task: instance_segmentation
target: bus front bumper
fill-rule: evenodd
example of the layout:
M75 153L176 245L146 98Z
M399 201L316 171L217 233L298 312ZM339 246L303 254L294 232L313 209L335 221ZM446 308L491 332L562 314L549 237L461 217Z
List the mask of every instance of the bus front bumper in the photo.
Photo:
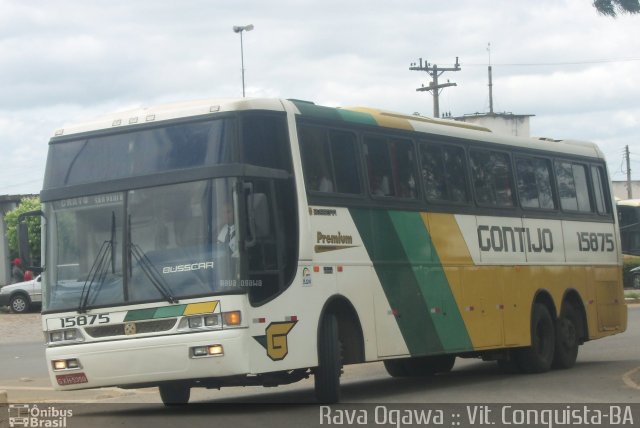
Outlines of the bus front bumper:
M231 329L211 332L203 332L99 342L82 343L74 345L47 348L46 356L51 382L56 390L69 390L111 386L148 385L158 384L166 381L203 379L245 374L249 373L249 361L246 342L247 329ZM194 356L194 348L206 350L213 346L216 351L223 350L222 354L199 356ZM55 362L66 361L70 368L54 370Z

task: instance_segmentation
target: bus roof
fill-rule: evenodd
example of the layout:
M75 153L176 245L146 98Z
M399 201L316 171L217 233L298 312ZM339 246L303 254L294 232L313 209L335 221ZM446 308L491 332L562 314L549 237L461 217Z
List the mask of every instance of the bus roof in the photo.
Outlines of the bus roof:
M625 200L620 200L616 201L616 204L620 206L640 207L640 199L627 199Z
M488 128L448 119L437 119L421 116L411 115L364 107L354 107L340 108L320 106L308 101L259 98L240 98L238 99L207 99L136 108L107 115L93 120L56 130L54 137L66 136L86 132L152 123L174 119L208 115L214 113L247 110L262 110L285 111L285 105L291 107L299 115L327 120L346 122L440 135L446 137L483 141L511 146L515 145L527 148L600 158L605 157L594 143L572 140L553 140L508 136L492 133Z

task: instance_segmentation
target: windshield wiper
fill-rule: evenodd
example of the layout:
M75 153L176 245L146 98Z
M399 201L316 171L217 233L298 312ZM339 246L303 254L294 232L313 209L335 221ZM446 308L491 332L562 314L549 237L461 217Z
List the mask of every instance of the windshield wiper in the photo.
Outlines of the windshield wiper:
M104 241L99 250L97 255L84 283L80 297L80 304L78 308L78 313L84 313L88 304L91 288L97 281L99 291L105 280L108 270L110 264L113 275L115 272L115 248L114 244L115 238L115 212L112 211L111 222L111 233L110 240ZM110 262L106 261L110 257Z
M171 293L170 288L162 278L153 264L142 250L136 244L130 243L129 248L130 253L138 263L144 273L148 278L152 284L165 299L170 303L180 303Z

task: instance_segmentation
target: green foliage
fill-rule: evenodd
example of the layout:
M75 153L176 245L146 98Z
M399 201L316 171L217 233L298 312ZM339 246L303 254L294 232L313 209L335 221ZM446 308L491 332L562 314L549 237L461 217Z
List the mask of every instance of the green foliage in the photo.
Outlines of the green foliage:
M7 228L7 237L10 259L13 259L19 256L17 225L18 216L23 213L31 211L40 210L41 204L38 197L26 198L22 200L17 208L6 214L5 221ZM40 236L41 231L40 222L40 217L29 217L26 221L29 231L28 236L30 251L34 264L39 264L40 260L41 239Z
M625 14L623 13L634 14L640 13L640 0L594 0L593 4L599 13L606 16L615 17L619 14Z

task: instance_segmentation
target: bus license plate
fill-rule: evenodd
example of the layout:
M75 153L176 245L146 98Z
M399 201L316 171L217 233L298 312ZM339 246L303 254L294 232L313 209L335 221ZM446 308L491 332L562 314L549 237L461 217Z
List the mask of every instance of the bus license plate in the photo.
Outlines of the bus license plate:
M84 373L77 373L75 374L57 375L56 378L59 385L62 386L77 384L86 383L89 381Z

